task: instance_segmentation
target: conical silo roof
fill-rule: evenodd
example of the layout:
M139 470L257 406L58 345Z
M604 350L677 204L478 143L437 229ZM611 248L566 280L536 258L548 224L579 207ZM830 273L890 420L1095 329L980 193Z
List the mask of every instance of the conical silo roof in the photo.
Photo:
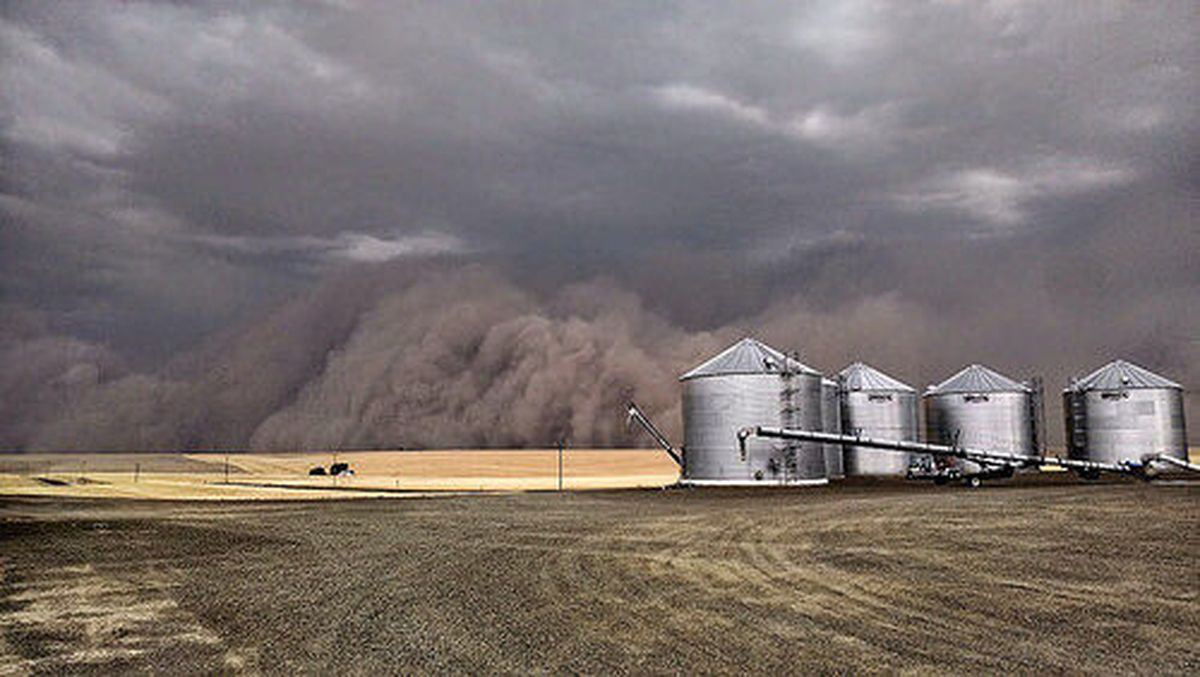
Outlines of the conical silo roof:
M862 362L855 362L844 369L839 373L844 387L847 391L887 392L915 392L914 388Z
M1072 389L1083 391L1089 390L1152 389L1168 388L1173 389L1182 389L1181 385L1135 364L1118 359L1100 368L1083 378L1073 382Z
M926 389L928 394L1005 392L1031 392L1027 386L1015 380L1001 374L983 365L974 364L965 368L941 383Z
M793 359L787 357L781 352L753 338L744 338L712 358L679 377L681 381L702 377L711 376L739 374L780 374L786 368L795 373L821 375L817 371Z

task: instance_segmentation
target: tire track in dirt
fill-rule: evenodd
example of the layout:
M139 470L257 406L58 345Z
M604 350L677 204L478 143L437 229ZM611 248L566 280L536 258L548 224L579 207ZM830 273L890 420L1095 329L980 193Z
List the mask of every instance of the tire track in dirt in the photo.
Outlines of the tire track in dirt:
M197 656L215 668L238 669L247 667L244 657L230 651L218 634L176 604L169 592L179 584L162 574L134 582L85 565L52 568L34 580L21 580L5 574L1 601L0 630L7 645L25 655L32 653L38 657L8 661L16 672L86 672L117 667L128 670L145 665L144 660L157 655L186 654Z
M0 523L12 546L5 554L16 578L56 585L73 575L55 567L90 565L96 577L150 582L145 599L167 598L224 643L209 655L197 648L173 662L152 651L141 660L158 670L212 670L232 655L269 672L547 672L628 673L893 671L928 672L1093 671L1195 673L1200 653L1189 635L1200 623L1196 589L1180 590L1179 581L1195 581L1194 557L1200 544L1200 496L1192 489L1161 491L1136 485L967 491L897 488L764 492L646 492L478 497L428 501L167 507L165 515L108 504L72 507L65 522L44 506L29 511L32 524ZM37 646L9 644L15 661L44 659ZM112 532L98 536L81 527L103 520ZM131 633L150 642L154 629L136 626ZM73 651L87 647L83 638L68 639Z

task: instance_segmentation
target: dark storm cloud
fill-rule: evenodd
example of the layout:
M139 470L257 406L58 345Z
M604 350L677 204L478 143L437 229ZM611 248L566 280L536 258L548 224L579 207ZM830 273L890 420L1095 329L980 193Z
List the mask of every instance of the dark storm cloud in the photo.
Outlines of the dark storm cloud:
M9 309L34 308L51 354L20 383L49 383L79 362L111 362L94 386L132 367L146 371L216 332L240 345L267 335L277 303L344 267L444 257L479 262L523 300L494 307L551 322L571 322L560 288L604 277L597 299L635 293L638 329L667 321L673 340L700 350L741 330L768 332L780 345L803 349L825 368L873 353L903 362L891 368L917 381L932 380L969 359L1061 378L1120 353L1195 386L1200 382L1200 278L1188 255L1200 250L1196 210L1197 104L1200 18L1191 3L712 3L346 3L8 3L0 16L0 288ZM356 365L324 363L326 350L356 340L355 323L386 328L387 294L410 294L408 281L393 282L306 348L219 439L314 442L272 414L304 388L311 407L340 386L320 383ZM133 403L208 402L222 389L183 376L134 374L118 388ZM698 355L660 351L631 338L658 375ZM550 328L529 341L542 346L596 344ZM203 444L180 430L218 424L201 417L158 439ZM24 335L4 343L22 362L38 338ZM613 431L575 420L597 441L617 441ZM447 285L486 297L470 276ZM609 319L584 316L589 331L607 332ZM487 324L462 328L463 336L487 336ZM376 365L419 358L375 354ZM522 383L519 368L495 383ZM447 389L448 399L487 391ZM562 429L561 417L530 430ZM553 359L543 368L579 373ZM434 312L424 330L438 337Z

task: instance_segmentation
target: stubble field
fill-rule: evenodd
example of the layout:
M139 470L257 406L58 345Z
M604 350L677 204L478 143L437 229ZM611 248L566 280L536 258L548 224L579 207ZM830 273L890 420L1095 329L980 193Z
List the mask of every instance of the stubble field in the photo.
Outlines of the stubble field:
M121 498L175 500L268 500L396 496L400 493L422 496L424 492L553 490L559 487L559 456L557 450L472 450L261 453L50 453L0 454L0 496L40 496L64 498ZM662 451L650 449L567 449L562 456L562 488L571 489L659 488L676 482L678 469ZM335 461L349 463L355 474L350 477L310 476L307 471L316 466L328 467Z
M472 672L803 672L830 671L1191 673L1200 671L1200 581L1195 564L1200 548L1200 488L1193 484L1148 485L1127 481L1087 484L1050 477L970 490L898 483L854 483L808 490L688 490L484 495L405 500L255 502L185 502L0 498L0 672Z

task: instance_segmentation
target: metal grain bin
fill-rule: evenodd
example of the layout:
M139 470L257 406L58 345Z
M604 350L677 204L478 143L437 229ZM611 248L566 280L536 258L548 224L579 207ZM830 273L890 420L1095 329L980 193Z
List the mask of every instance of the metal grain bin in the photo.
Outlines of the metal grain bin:
M1128 460L1140 461L1146 455L1162 454L1186 460L1187 454L1182 386L1141 367L1122 360L1117 360L1074 382L1063 393L1068 452L1071 458L1113 463Z
M821 374L755 339L746 338L680 377L683 387L683 415L685 450L683 482L694 484L814 484L827 482L822 444L748 437L744 451L738 444L737 433L742 427L762 425L821 430Z
M918 441L917 393L915 389L900 381L861 362L856 362L843 369L839 375L842 385L842 429L848 434L859 434L865 437L894 440ZM850 445L844 448L845 473L850 476L905 476L913 455Z
M822 428L823 432L841 433L842 429L841 420L841 412L840 389L837 381L829 379L822 379ZM829 478L841 478L845 476L843 462L842 445L831 443L823 444L826 469Z
M923 397L926 415L926 434L928 442L976 448L984 450L1031 455L1036 453L1033 388L980 365L971 365L938 385L929 387ZM959 459L958 464L962 471L968 473L980 471L980 465Z

